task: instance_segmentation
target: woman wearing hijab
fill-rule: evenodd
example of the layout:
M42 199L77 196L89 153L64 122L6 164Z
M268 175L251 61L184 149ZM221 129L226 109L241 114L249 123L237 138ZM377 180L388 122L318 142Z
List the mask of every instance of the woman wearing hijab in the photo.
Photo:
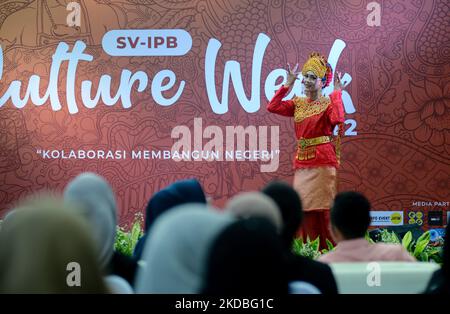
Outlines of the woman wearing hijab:
M15 210L13 215L3 222L0 232L0 293L107 293L96 254L95 245L90 228L82 218L64 209L63 203L53 199L47 199L27 203Z
M267 218L259 217L242 218L231 224L222 231L215 240L210 251L207 262L207 269L202 292L206 294L219 295L279 295L288 293L288 285L283 248L276 228Z
M140 260L149 229L160 215L175 206L187 203L197 203L206 204L206 198L203 190L199 182L194 179L184 180L178 181L161 190L153 195L148 204L146 210L145 227L144 225L145 232L144 236L140 238L135 247L133 256L136 260Z
M77 213L84 217L91 227L97 247L97 253L99 262L105 274L115 274L127 280L131 286L133 283L137 265L134 260L114 251L114 246L116 231L117 217L117 207L115 197L112 189L108 182L97 174L87 172L81 174L69 183L64 192L64 199L68 202L72 204Z
M233 221L232 216L209 208L205 205L192 203L178 206L163 214L156 221L149 234L148 240L145 245L143 256L144 265L139 268L136 280L136 293L163 293L188 294L199 293L205 272L206 259L214 239L223 229Z
M245 192L237 195L230 199L227 204L225 210L228 211L236 217L239 218L258 217L262 217L268 219L272 223L280 233L282 229L282 218L280 212L277 205L271 198L260 192Z
M338 294L337 285L331 269L328 265L302 256L292 254L292 244L295 236L301 225L303 216L302 203L298 194L289 184L279 181L273 181L263 188L262 192L272 198L280 210L283 221L283 225L281 235L284 249L288 259L289 270L288 277L290 281L301 281L310 283L319 289L322 294Z

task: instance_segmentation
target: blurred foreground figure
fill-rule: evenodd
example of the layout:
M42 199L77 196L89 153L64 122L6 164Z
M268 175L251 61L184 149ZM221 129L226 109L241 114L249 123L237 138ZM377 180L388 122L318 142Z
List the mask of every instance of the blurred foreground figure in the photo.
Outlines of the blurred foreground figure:
M136 293L158 293L191 294L200 292L205 273L206 261L213 242L217 235L228 225L235 220L231 215L219 212L203 204L190 203L178 206L161 215L150 230L148 239L145 244L142 261L136 279Z
M444 246L444 250L443 263L441 269L437 270L433 275L429 282L427 287L425 293L430 294L450 294L450 224L447 222L445 238Z
M230 225L221 232L212 245L208 259L203 293L215 295L276 295L288 293L288 285L286 261L281 241L276 228L269 219L258 217L242 218Z
M141 237L137 243L133 254L135 259L139 261L142 257L142 254L149 231L159 216L177 206L188 203L197 203L206 204L206 198L202 187L199 181L195 179L187 179L178 181L153 194L148 203L146 208L146 212L144 230L145 234Z
M14 214L4 221L0 230L0 293L107 293L102 277L101 271L97 261L94 241L89 228L82 218L65 209L62 202L50 199L43 199L27 203L14 210Z
M64 192L64 197L65 201L73 205L69 207L74 209L76 213L84 218L90 227L96 244L97 257L102 268L104 275L110 274L119 276L128 281L130 285L133 285L137 264L133 259L114 250L114 246L116 234L117 218L117 207L115 195L109 183L102 177L94 173L86 172L79 175L69 182Z

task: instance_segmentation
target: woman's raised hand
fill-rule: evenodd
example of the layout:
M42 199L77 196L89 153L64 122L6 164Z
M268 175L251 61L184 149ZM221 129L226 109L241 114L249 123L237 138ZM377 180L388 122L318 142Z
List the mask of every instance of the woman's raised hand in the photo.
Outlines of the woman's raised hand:
M286 65L288 65L287 72L288 72L287 79L285 86L289 88L293 85L298 76L301 72L297 72L298 66L298 62L292 70L289 63Z
M345 80L342 84L342 76L341 72L337 72L335 76L334 86L334 90L343 90L345 87L347 82Z

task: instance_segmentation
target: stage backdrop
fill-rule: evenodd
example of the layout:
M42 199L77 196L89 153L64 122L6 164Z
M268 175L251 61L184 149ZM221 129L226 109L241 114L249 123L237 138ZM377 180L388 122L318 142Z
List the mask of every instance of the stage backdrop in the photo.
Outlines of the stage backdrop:
M136 212L142 212L152 193L181 178L198 178L215 204L220 206L237 192L259 189L272 179L293 180L292 160L296 145L292 119L268 113L265 106L283 80L287 63L303 63L311 51L321 51L349 82L344 95L347 134L343 140L342 165L339 172L339 190L359 190L371 199L378 226L414 223L439 227L446 224L450 198L450 49L449 2L445 0L363 1L281 1L107 0L66 1L62 0L2 0L0 6L1 75L0 82L0 216L21 197L42 189L64 190L66 183L84 170L99 173L111 183L117 196L121 226L131 222ZM302 93L299 79L291 96Z

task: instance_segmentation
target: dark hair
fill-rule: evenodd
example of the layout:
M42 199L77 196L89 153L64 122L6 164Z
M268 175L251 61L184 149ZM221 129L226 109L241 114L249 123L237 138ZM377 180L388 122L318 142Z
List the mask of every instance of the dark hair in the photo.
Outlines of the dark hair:
M370 224L370 211L371 205L367 198L363 194L356 192L350 191L340 193L335 197L330 216L332 225L339 230L346 239L350 239L359 238L364 236Z
M273 224L264 218L258 217L242 218L228 226L217 236L212 245L207 260L202 293L216 295L246 295L250 293L255 295L288 294L288 285L286 271L285 258L281 241Z
M284 245L286 245L290 248L294 237L302 222L303 214L301 199L297 192L288 184L282 181L273 181L263 188L262 192L274 200L278 207L281 213L283 221L283 226L281 235Z

